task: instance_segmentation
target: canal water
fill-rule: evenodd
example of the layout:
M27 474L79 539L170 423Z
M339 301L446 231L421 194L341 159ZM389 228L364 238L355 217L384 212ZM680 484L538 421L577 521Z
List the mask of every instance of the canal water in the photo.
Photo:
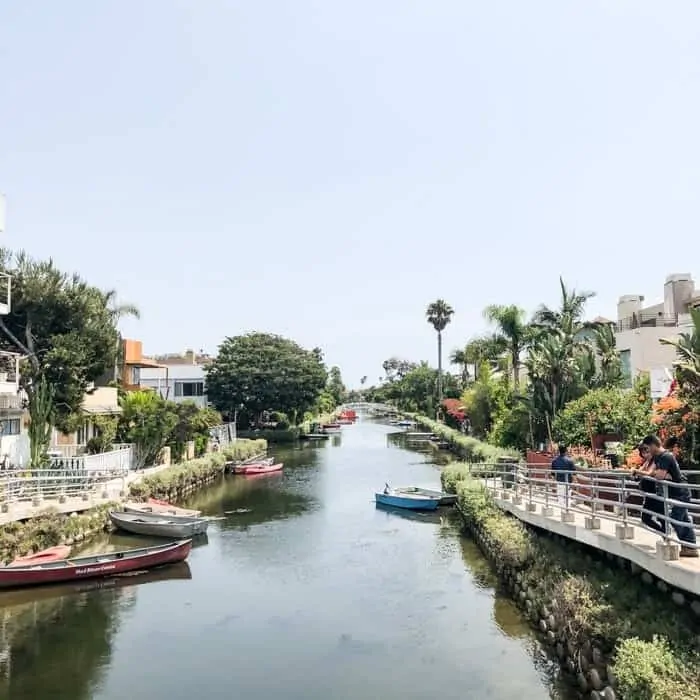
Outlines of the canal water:
M471 541L461 537L449 514L413 515L377 509L372 495L385 484L438 486L439 472L428 451L392 434L392 428L369 420L350 426L326 443L274 451L286 463L283 474L257 478L229 477L199 493L189 504L221 519L212 522L206 542L196 547L185 565L119 580L0 594L0 697L15 700L161 700L222 699L264 700L422 700L429 698L486 698L497 700L565 698L555 686L545 656L513 605L497 591L490 569ZM144 540L113 535L88 545L92 551L142 545Z

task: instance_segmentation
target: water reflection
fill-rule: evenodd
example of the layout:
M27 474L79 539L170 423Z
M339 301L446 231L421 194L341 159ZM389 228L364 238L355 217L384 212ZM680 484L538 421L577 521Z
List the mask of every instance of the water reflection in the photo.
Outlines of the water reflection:
M387 516L387 521L394 517L421 522L432 523L433 525L441 523L442 519L448 517L439 511L412 511L383 504L375 503L376 510L384 512Z

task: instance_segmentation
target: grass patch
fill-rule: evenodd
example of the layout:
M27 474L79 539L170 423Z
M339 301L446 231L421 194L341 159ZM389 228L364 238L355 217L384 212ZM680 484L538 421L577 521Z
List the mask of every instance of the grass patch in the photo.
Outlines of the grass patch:
M612 669L620 697L633 700L700 700L700 663L698 655L698 621L687 608L681 608L672 603L670 590L663 592L644 583L641 578L601 558L594 552L573 542L558 543L552 538L529 529L520 521L500 510L482 485L466 477L463 465L457 465L443 471L443 484L453 486L467 528L476 536L499 571L510 577L517 575L516 592L525 590L536 612L546 608L556 610L558 636L551 643L564 641L579 651L576 660L580 664L580 649L595 647ZM571 671L585 674L587 668L585 663ZM545 613L535 612L533 623Z

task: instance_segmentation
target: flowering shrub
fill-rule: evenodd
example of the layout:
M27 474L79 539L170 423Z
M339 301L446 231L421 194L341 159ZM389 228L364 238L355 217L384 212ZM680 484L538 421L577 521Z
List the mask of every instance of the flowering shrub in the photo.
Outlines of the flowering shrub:
M463 404L459 399L451 398L443 399L442 406L445 413L445 420L448 425L455 428L460 428L465 419L465 413Z

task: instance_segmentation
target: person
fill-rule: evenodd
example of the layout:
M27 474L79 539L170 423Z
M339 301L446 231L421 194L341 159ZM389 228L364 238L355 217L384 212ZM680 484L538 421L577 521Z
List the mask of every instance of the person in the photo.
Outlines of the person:
M667 487L667 496L677 503L670 503L669 517L673 521L672 525L681 543L680 557L699 557L700 554L695 546L696 540L693 521L689 514L687 505L682 504L690 504L690 492L685 475L681 471L677 461L673 454L662 446L661 440L655 435L648 435L641 442L648 447L654 463L655 469L651 474L659 481L669 481L674 484Z
M567 456L567 445L559 445L559 454L551 463L551 468L554 473L556 481L558 502L561 507L568 508L568 493L569 485L572 480L572 474L575 469L575 465L572 459Z
M651 476L655 468L653 459L647 445L640 443L637 448L638 452L643 463L639 468L633 470L633 474L639 481L639 485L640 489L645 495L643 499L641 519L643 524L652 529L663 534L666 532L664 520L655 516L664 514L663 503L661 499L654 496L659 496L656 480Z

